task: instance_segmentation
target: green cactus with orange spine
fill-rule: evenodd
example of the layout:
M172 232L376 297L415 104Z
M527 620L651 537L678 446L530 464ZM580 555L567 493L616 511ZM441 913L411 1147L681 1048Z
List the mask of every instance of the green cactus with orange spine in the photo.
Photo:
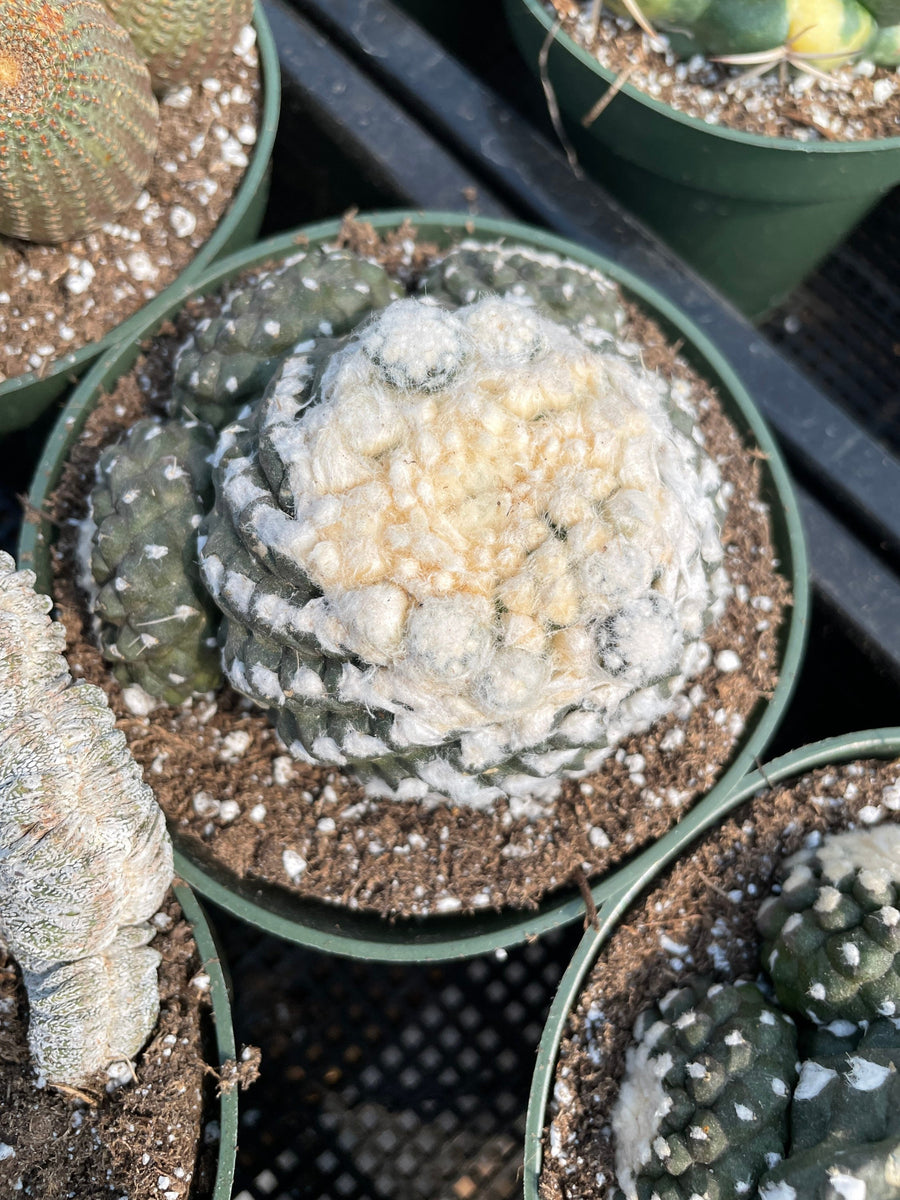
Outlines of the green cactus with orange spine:
M150 172L157 143L157 106L151 90L148 72L124 30L114 22L98 0L6 0L0 35L0 234L35 241L54 243L81 236L114 217L136 199Z
M196 83L212 74L226 61L241 30L251 20L253 0L102 0L112 17L129 33L136 48L148 65L154 89L158 94L174 87Z

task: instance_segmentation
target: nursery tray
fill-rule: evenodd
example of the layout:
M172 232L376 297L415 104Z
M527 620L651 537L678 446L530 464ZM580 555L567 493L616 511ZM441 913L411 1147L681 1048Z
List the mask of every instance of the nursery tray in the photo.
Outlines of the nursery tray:
M264 5L279 50L285 87L266 233L348 210L396 207L459 209L529 220L577 240L643 274L701 324L760 399L799 480L815 586L809 650L793 702L769 755L851 729L900 724L900 393L900 193L886 200L843 249L758 332L730 310L594 185L574 176L505 30L498 0L404 0L442 39L385 0L268 0ZM525 1112L537 1045L555 990L582 932L579 923L507 952L438 965L375 964L327 956L263 935L212 909L233 977L236 1036L263 1049L263 1077L243 1099L234 1200L510 1200L520 1197ZM13 549L19 516L15 495L25 491L40 445L40 433L3 442L0 547Z

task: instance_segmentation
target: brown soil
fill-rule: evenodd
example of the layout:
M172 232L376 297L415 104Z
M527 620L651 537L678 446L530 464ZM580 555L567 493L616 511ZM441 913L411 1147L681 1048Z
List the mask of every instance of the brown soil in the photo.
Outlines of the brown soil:
M264 715L226 688L210 703L134 717L88 636L83 601L73 582L71 520L83 514L85 485L100 447L164 397L172 346L183 336L187 319L99 404L71 455L53 509L64 530L54 559L56 599L68 633L68 657L72 671L105 688L135 756L141 762L176 835L188 841L199 860L215 860L247 879L263 879L294 892L390 916L511 906L531 907L556 888L600 875L669 829L709 788L734 755L742 734L776 684L781 654L779 632L789 600L789 583L777 572L766 507L759 502L759 453L744 446L711 392L651 322L633 310L631 333L644 344L646 364L693 381L705 443L734 489L724 536L728 570L736 587L723 619L707 635L714 662L698 676L678 712L620 746L595 775L566 785L561 797L540 820L514 815L504 802L489 814L446 805L428 811L414 802L367 800L355 783L333 769L308 767L289 759ZM714 661L721 651L736 651L742 664L739 670L722 670ZM409 271L408 237L394 242ZM148 400L141 389L146 386L158 398Z
M631 86L694 118L744 132L803 141L857 141L900 137L900 76L895 69L850 63L830 73L828 82L790 71L784 82L777 69L758 79L739 84L735 82L746 68L727 66L698 58L682 63L669 52L659 50L635 24L604 15L594 39L589 17L593 1L550 0L553 11L573 39L594 54L599 63Z
M755 917L781 857L797 851L811 832L839 829L886 820L900 823L900 762L868 762L814 771L792 786L778 786L739 808L627 912L593 968L566 1028L556 1068L551 1130L546 1129L540 1200L603 1200L614 1195L614 1147L608 1123L637 1015L694 974L712 975L718 982L757 977L759 966Z
M172 282L209 238L229 206L252 155L260 113L260 79L255 45L248 45L232 58L215 79L172 93L160 103L159 145L152 172L139 199L115 221L82 238L51 247L0 237L0 382L30 371L39 377L55 366L60 357L96 341Z
M134 1065L135 1081L107 1094L105 1077L99 1077L79 1093L51 1085L38 1086L27 1047L27 999L15 965L0 942L0 1107L3 1117L0 1139L0 1195L56 1200L99 1200L127 1196L129 1200L184 1200L206 1193L214 1164L197 1160L211 1097L203 1056L204 1016L208 1007L208 993L191 930L173 898L154 921L161 927L152 945L163 955L160 971L161 1014L151 1039Z

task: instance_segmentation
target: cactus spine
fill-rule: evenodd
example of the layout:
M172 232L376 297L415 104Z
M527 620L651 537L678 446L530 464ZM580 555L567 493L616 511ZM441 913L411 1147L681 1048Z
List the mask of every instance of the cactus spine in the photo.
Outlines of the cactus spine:
M6 0L0 32L0 234L34 241L61 242L96 229L134 201L149 174L157 142L157 109L146 68L125 32L108 15L99 0Z
M129 33L136 48L147 64L156 94L182 85L197 83L215 72L226 60L242 28L251 20L253 0L102 0L112 17Z
M71 681L62 655L63 629L48 619L49 599L34 594L32 573L16 571L12 558L0 552L0 931L21 967L30 1002L29 1043L38 1068L51 1080L77 1086L114 1062L135 1057L152 1030L158 1010L157 953L148 947L153 931L147 922L158 908L172 878L172 853L162 814L128 750L100 688Z

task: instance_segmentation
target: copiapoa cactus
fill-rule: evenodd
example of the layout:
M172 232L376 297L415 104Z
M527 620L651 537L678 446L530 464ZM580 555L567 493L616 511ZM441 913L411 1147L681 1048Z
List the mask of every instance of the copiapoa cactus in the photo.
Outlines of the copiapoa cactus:
M616 355L598 353L529 306L493 296L452 312L414 299L395 301L336 348L330 342L288 358L257 404L222 433L215 459L216 502L200 546L202 578L225 615L225 668L232 685L275 713L279 731L293 754L307 761L348 766L374 794L424 799L433 794L483 808L502 795L552 798L565 772L583 772L616 740L662 715L699 661L695 645L728 591L718 533L718 471L695 441L675 427L665 386L655 375Z
M6 0L0 25L0 234L34 241L59 242L82 235L108 221L136 199L149 174L157 142L157 108L145 66L124 30L114 22L98 0Z
M451 310L424 299L400 299L381 268L333 251L312 254L229 299L223 316L202 325L177 357L173 408L222 420L234 395L253 400L221 433L212 459L215 499L195 544L190 529L198 510L181 515L186 559L173 552L178 538L160 506L165 489L131 488L129 456L153 452L140 439L107 452L101 465L81 561L99 594L100 641L123 683L171 701L207 690L208 678L176 668L178 693L159 685L157 632L167 628L157 604L159 572L175 571L182 587L195 546L205 587L224 617L220 630L225 672L233 687L270 711L289 750L302 761L347 767L373 795L425 800L437 796L484 809L504 795L524 804L552 800L565 776L589 771L620 740L671 709L686 681L710 660L703 631L722 611L729 588L718 531L725 503L718 470L694 437L677 388L628 357L612 335L623 319L605 280L582 280L576 265L511 247L452 253L421 285L453 304L458 287L484 297ZM536 266L563 282L557 307L568 312L569 329L540 315ZM191 658L189 627L170 625L184 664ZM580 314L575 284L588 288L597 304ZM377 306L379 310L341 339L333 336ZM508 296L482 294L501 280ZM285 358L285 340L303 340ZM118 469L126 487L108 478Z
M117 22L128 32L138 52L147 64L154 89L158 94L174 87L197 83L215 72L227 59L244 25L248 23L252 14L253 0L103 0L104 5Z
M828 71L849 60L864 56L879 65L895 65L900 62L898 30L900 5L896 0L605 0L611 12L635 17L649 33L665 30L675 53L685 58L696 54L754 67L757 74L780 62L789 62L804 70Z
M763 938L762 957L783 1007L823 1024L837 1019L858 1022L900 1014L900 825L887 825L874 830L858 830L825 838L818 847L805 849L785 862L780 893L767 898L759 912L759 925Z
M148 947L153 931L147 920L156 912L172 877L172 854L162 815L128 750L101 689L71 681L62 653L64 633L47 615L51 601L34 593L32 573L16 571L12 558L0 552L0 931L21 967L29 1001L29 1043L38 1069L51 1081L78 1086L99 1071L136 1055L152 1030L158 1011L157 952Z
M668 994L657 1007L643 1013L635 1028L636 1044L628 1050L625 1076L611 1119L616 1142L617 1180L627 1200L694 1200L698 1197L733 1200L752 1195L756 1180L784 1154L788 1136L788 1109L796 1072L796 1031L792 1020L768 1002L754 984L686 986Z

